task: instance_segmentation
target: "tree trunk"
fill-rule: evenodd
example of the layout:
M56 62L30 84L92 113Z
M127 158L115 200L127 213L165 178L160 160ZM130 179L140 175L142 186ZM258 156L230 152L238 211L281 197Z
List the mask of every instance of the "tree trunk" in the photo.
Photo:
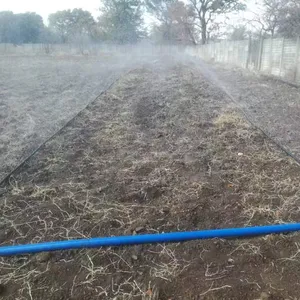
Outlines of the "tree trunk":
M185 30L188 35L189 36L191 41L193 45L197 45L197 43L193 34L188 24L184 24Z
M205 21L202 21L201 24L201 40L203 41L201 41L203 45L207 43L207 26Z
M190 32L190 34L191 40L193 45L197 45L197 43L193 34Z

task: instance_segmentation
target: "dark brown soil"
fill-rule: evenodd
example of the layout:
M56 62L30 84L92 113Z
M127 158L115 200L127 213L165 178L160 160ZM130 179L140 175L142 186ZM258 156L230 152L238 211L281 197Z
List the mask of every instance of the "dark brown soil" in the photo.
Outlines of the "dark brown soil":
M219 86L235 99L239 105L250 117L255 123L269 134L274 139L294 155L300 162L300 88L291 85L282 81L259 74L253 74L252 72L240 69L234 69L220 65L216 66L208 65L204 64L208 71L206 74Z
M0 55L0 173L0 182L41 144L52 135L111 84L119 76L137 64L137 56L129 62L128 57L113 52L109 55L103 53L98 56L44 56L34 55L30 56Z
M268 140L244 121L229 103L224 94L190 66L182 65L161 67L158 62L155 67L137 69L121 79L33 157L19 173L14 175L1 198L0 240L2 244L24 243L90 237L245 226L297 221L300 215L298 206L300 169L291 159L283 154ZM297 299L300 293L300 261L299 234L236 240L221 240L197 241L179 244L134 246L130 247L68 251L0 259L0 291L3 299L155 299L166 300L186 299Z

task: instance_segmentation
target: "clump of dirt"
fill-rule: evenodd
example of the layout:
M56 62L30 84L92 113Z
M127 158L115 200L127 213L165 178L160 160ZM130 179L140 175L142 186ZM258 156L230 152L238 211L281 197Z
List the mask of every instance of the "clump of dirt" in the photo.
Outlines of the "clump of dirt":
M2 244L25 243L77 238L219 228L287 222L299 219L299 167L241 118L238 112L228 105L223 93L205 80L198 71L188 66L178 65L172 67L144 68L135 70L124 77L38 152L19 173L12 177L1 200L0 240ZM239 240L213 240L174 244L143 245L130 247L68 251L0 259L0 279L2 299L183 299L285 299L298 297L300 288L297 283L300 275L298 234Z

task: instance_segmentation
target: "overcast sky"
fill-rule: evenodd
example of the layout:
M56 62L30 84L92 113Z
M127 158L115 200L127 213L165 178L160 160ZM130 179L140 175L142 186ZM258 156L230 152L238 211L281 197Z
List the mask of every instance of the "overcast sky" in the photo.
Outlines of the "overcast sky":
M94 17L98 17L99 13L100 0L46 0L48 1L40 0L0 0L0 11L9 10L15 13L31 12L35 12L42 16L45 22L47 23L48 15L57 11L60 10L79 8L90 11Z
M48 15L57 11L66 9L81 8L87 10L91 12L95 18L99 15L99 9L101 0L50 0L46 1L42 0L0 0L0 11L9 10L15 13L31 12L35 12L42 16L46 24L47 23ZM256 0L242 0L247 3L250 9L254 9ZM243 18L245 16L245 12L238 15Z

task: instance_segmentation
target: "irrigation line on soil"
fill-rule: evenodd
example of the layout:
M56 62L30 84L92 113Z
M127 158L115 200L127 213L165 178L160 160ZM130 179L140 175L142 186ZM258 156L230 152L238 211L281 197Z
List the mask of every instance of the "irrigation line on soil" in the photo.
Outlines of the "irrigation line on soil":
M300 159L298 158L284 146L271 136L272 135L257 125L253 120L255 119L251 113L247 113L241 106L234 98L233 96L232 96L224 90L227 96L236 104L238 108L244 116L247 121L255 128L258 130L265 136L270 140L281 150L288 156L291 157L300 167Z
M107 92L120 78L124 76L125 75L122 75L117 78L105 89L95 98L89 102L77 113L59 129L43 142L30 154L19 164L7 175L5 176L3 180L0 181L0 188L6 185L12 175L16 172L38 152L43 146L57 135L62 132L63 128L64 129L77 117L90 105L94 102L101 96ZM133 70L129 70L129 71L125 73L127 74ZM2 194L0 191L0 195Z
M147 244L186 242L194 240L204 240L218 238L233 238L235 239L240 238L262 236L273 234L289 233L300 231L300 223L289 224L274 225L236 228L230 228L207 230L184 232L176 232L164 233L148 234L124 236L118 236L104 237L57 241L32 244L5 246L0 246L0 256L9 256L20 255L44 252L64 250L81 249L107 247L116 247Z
M200 58L199 64L202 68L202 72L203 76L213 84L218 86L229 98L237 107L243 115L248 122L255 128L260 131L263 135L273 142L276 146L288 156L291 157L300 167L300 159L298 158L289 150L275 139L272 136L269 132L265 130L260 127L255 123L255 119L251 113L245 111L240 104L227 90L215 74L214 70L205 62L201 59ZM276 78L276 80L282 81L280 79ZM290 83L286 82L284 82L290 85L292 85ZM296 85L295 85L295 87L300 87Z
M5 185L12 175L16 172L42 148L46 143L52 139L64 129L90 105L94 102L101 96L107 92L120 78L125 75L122 75L116 79L94 99L87 103L84 108L83 108L68 121L58 130L54 133L47 139L43 142L28 156L18 165L7 175L0 182L0 187ZM221 88L230 99L238 108L244 116L249 123L255 128L259 130L265 136L270 140L281 150L294 160L300 166L300 160L292 153L281 144L274 139L268 132L264 130L260 127L254 122L254 118L251 113L247 113L230 93L228 93L224 87L220 86ZM217 84L213 79L209 78L209 76L204 76L208 79L214 84ZM126 73L127 74L133 70L131 70Z

